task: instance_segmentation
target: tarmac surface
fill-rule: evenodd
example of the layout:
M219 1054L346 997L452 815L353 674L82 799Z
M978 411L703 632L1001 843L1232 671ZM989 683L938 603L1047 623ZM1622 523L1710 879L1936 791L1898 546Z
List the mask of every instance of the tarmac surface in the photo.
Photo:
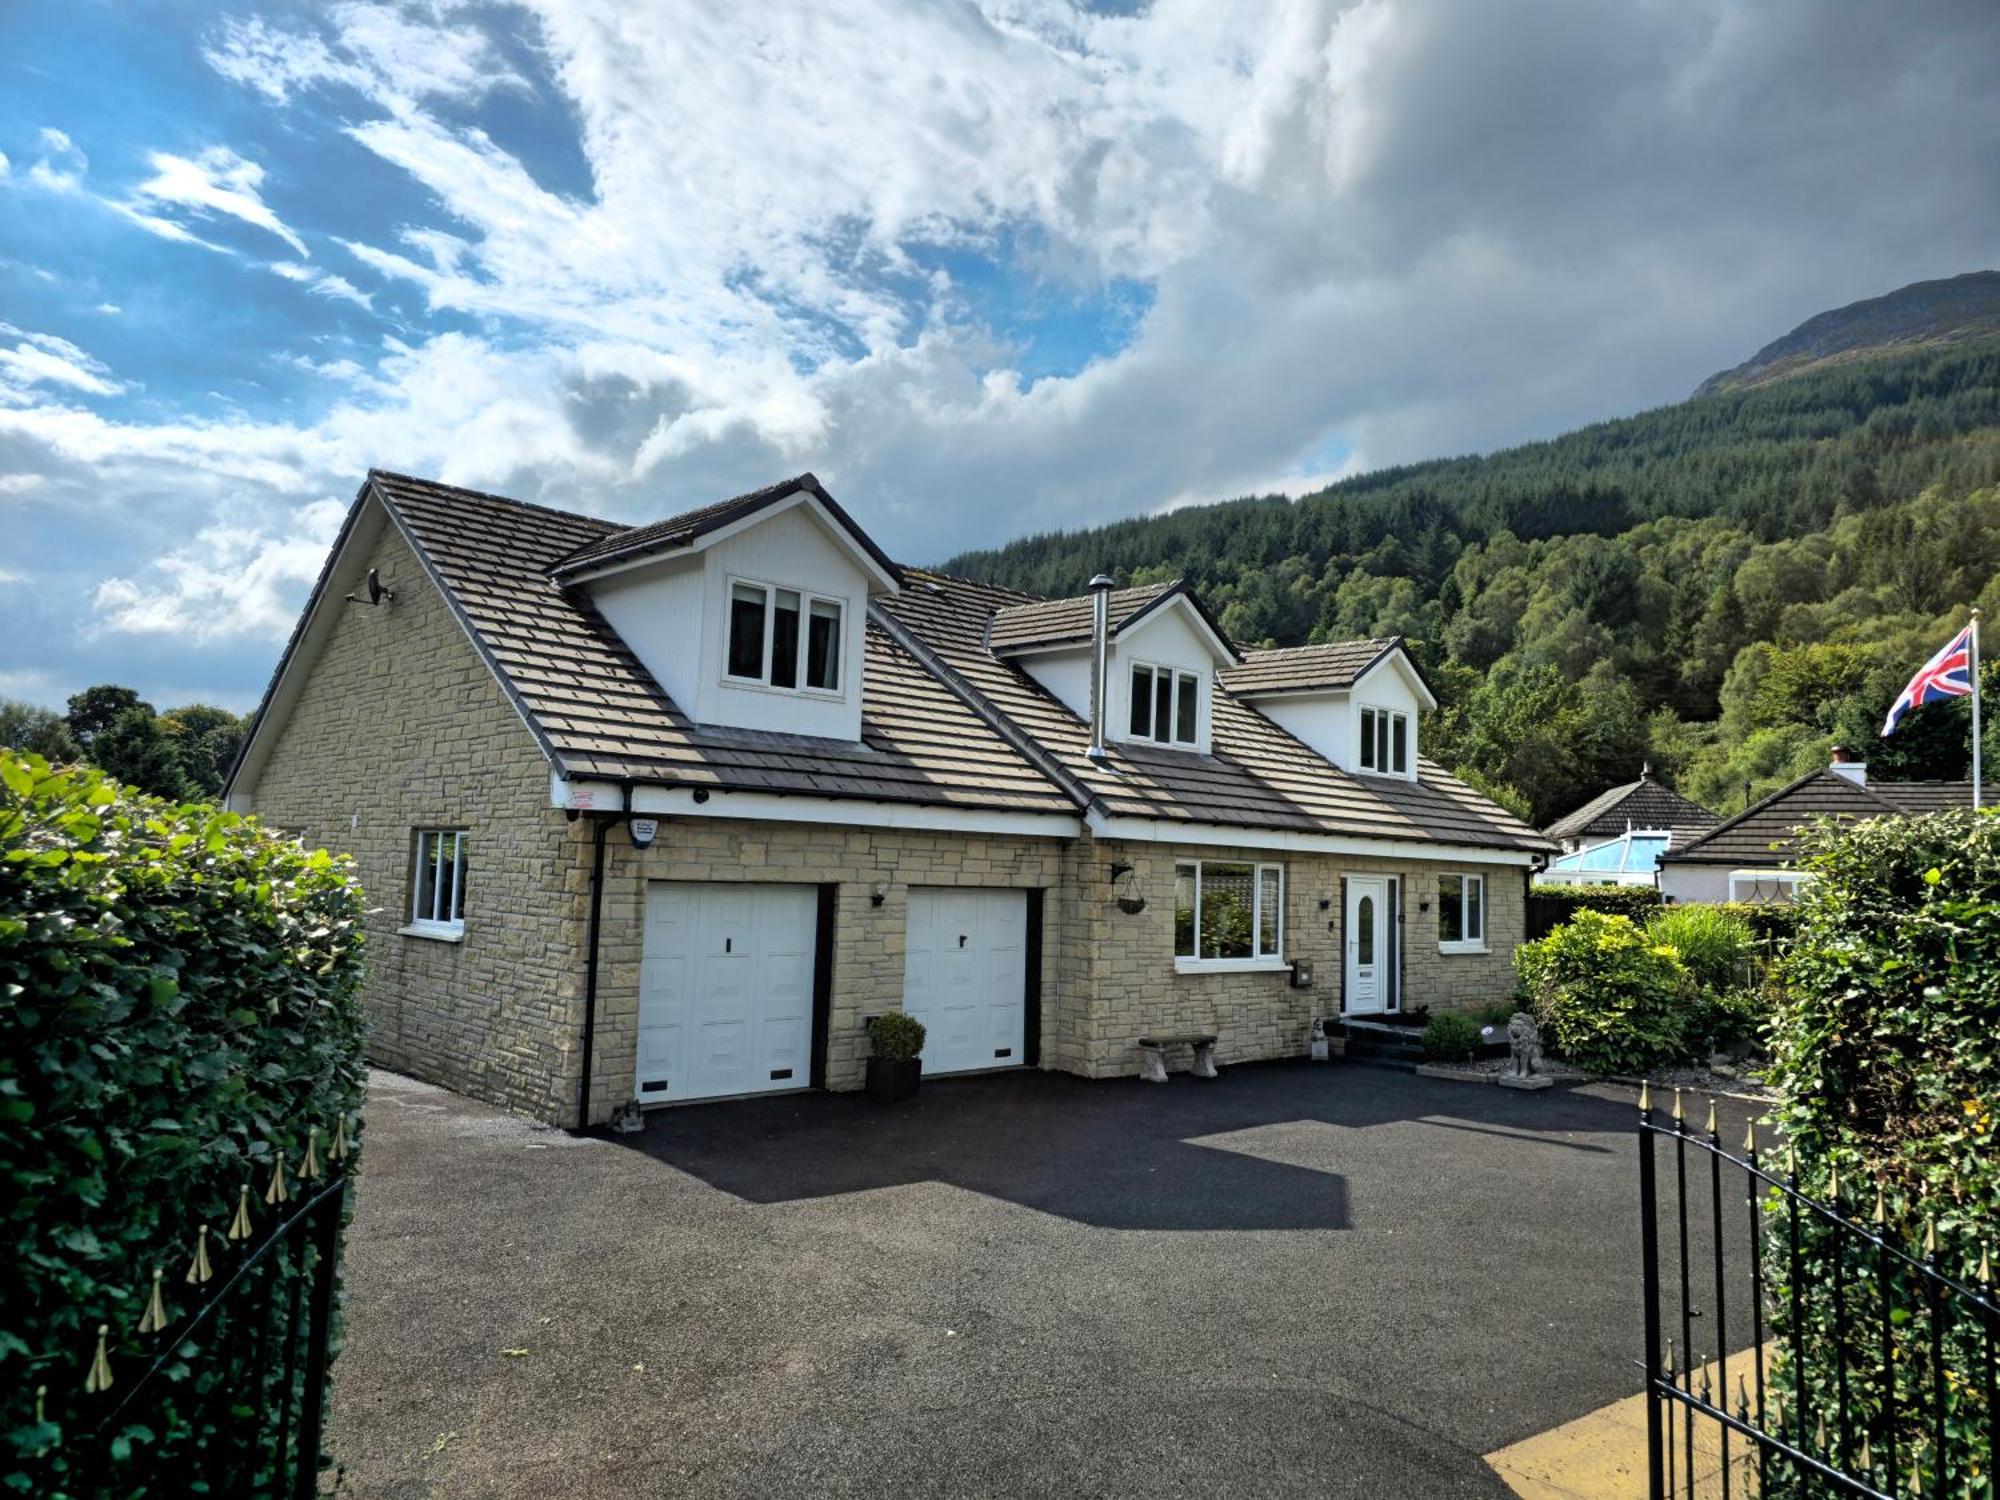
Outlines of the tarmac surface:
M634 1138L574 1138L393 1074L374 1075L348 1261L347 1344L336 1365L331 1443L343 1494L367 1497L1312 1495L1433 1499L1510 1493L1481 1456L1575 1419L1640 1389L1639 1223L1634 1092L1607 1084L1522 1093L1340 1063L1242 1066L1211 1083L1177 1075L1167 1087L1024 1072L926 1082L918 1099L885 1110L856 1095L807 1094L655 1111ZM1724 1130L1737 1138L1757 1106L1724 1103Z

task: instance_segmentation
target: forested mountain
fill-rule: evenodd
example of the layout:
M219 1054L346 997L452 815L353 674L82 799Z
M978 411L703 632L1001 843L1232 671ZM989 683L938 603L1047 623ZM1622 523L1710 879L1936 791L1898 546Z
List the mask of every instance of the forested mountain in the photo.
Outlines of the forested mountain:
M1710 377L1693 393L1696 397L1787 378L1831 362L1890 352L1908 352L1918 346L1957 342L2000 335L2000 272L1982 271L1945 279L1914 283L1891 293L1816 315L1738 366Z
M1835 740L1851 742L1889 777L1963 777L1968 757L1964 704L1924 709L1888 742L1875 737L1893 695L1976 603L2000 612L2000 338L1975 338L1840 362L1769 383L1719 393L1485 457L1440 460L1356 477L1300 499L1256 498L1180 510L1083 532L1037 536L949 561L946 570L1049 594L1078 592L1098 569L1135 583L1188 576L1240 641L1281 645L1397 632L1413 639L1444 705L1429 728L1428 752L1542 823L1651 763L1689 795L1725 812L1820 763Z

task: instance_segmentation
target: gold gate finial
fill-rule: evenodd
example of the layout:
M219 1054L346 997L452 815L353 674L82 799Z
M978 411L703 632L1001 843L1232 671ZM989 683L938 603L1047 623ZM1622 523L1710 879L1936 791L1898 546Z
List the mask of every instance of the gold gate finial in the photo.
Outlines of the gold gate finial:
M1712 1138L1716 1136L1718 1124L1717 1109L1716 1103L1712 1098L1709 1102L1709 1109L1705 1128L1708 1135Z
M1747 1155L1754 1157L1757 1150L1757 1146L1754 1119L1746 1127L1746 1134L1744 1144L1744 1149Z
M318 1159L317 1150L318 1126L309 1127L308 1144L297 1175L301 1182L316 1181L321 1175L321 1169Z
M330 1160L337 1162L345 1161L350 1152L346 1117L344 1113L339 1117L335 1136L328 1153Z
M151 1287L147 1310L138 1326L138 1332L142 1334L153 1334L162 1332L167 1322L162 1293L163 1269L157 1267L152 1272Z
M1638 1105L1639 1110L1643 1113L1649 1113L1651 1108L1649 1081L1642 1080L1642 1087Z
M1682 1092L1677 1086L1674 1090L1674 1103L1671 1117L1677 1122L1684 1120Z
M213 1274L208 1251L208 1225L199 1225L196 1251L185 1279L190 1285L200 1285L209 1281Z
M252 1236L253 1228L249 1205L250 1186L246 1183L240 1187L238 1204L235 1215L227 1232L227 1238L233 1242L244 1240Z
M108 1324L99 1324L96 1349L85 1384L85 1391L89 1394L99 1394L109 1390L114 1381L108 1357Z
M285 1203L290 1196L285 1177L283 1152L278 1152L275 1158L272 1176L263 1199L267 1205L275 1205Z

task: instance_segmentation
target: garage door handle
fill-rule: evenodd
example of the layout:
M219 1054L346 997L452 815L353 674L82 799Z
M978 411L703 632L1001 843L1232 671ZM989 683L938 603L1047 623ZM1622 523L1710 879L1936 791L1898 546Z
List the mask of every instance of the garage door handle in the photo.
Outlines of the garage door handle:
M967 942L967 935L960 933L958 940L958 945L961 949L964 948Z
M732 952L733 939L725 937L725 954Z

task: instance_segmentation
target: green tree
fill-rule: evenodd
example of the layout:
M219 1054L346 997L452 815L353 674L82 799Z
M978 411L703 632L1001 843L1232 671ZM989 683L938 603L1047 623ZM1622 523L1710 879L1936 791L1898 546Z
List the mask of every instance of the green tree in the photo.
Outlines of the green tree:
M211 799L220 794L242 741L246 726L238 716L218 707L198 703L167 710L159 716L160 727L175 748L191 790Z
M119 685L99 684L70 697L68 701L67 724L77 744L89 752L97 735L111 728L115 722L131 710L144 709L149 718L154 710L133 690Z
M108 726L94 731L89 748L90 760L112 777L145 793L179 800L193 793L179 751L149 707L141 703L120 713Z
M79 758L79 749L63 716L54 711L16 700L0 698L0 748L35 754L55 764L73 762Z

